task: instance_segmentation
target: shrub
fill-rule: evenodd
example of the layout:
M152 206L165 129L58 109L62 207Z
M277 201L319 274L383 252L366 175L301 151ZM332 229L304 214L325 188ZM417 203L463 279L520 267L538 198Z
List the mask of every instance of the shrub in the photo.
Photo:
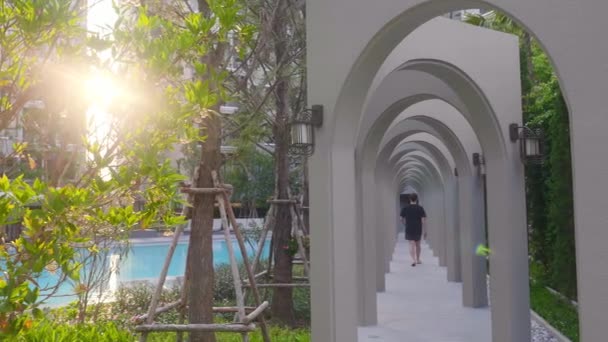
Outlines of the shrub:
M40 321L27 331L23 331L16 338L16 342L54 342L77 341L115 342L121 342L134 341L133 335L127 330L122 329L112 323L85 324L79 325L63 325L52 323L48 321Z
M127 329L121 328L115 324L110 322L73 325L64 325L54 322L44 321L40 321L30 329L21 333L14 342L63 342L67 341L92 342L137 342L138 336ZM271 339L274 341L287 342L310 342L310 331L303 329L292 330L276 327L271 327L270 332ZM171 342L175 341L176 333L153 333L148 336L148 341L153 342ZM217 342L240 342L242 339L240 334L230 333L217 333ZM263 340L259 331L250 334L250 342L262 342Z
M234 306L235 304L235 292L233 278L230 264L222 264L215 267L215 280L214 297L217 304ZM240 263L239 266L239 272L242 278L245 282L248 278L244 264ZM267 261L261 261L258 270L265 269L267 266Z
M214 299L216 303L220 303L228 305L235 304L235 292L233 278L230 264L222 264L215 267L215 274ZM241 275L245 275L245 270L243 266L239 264L239 271Z
M113 302L94 305L89 306L88 323L111 322L119 328L129 329L133 327L132 318L146 313L149 307L151 299L155 289L155 284L148 282L141 282L119 287L115 294ZM215 273L215 306L236 306L234 285L230 264L216 266ZM310 288L294 288L293 296L295 316L300 326L308 326L310 321ZM72 324L77 320L78 312L76 304L73 303L67 306L51 310L47 313L49 319L58 324L63 323ZM177 282L174 286L163 290L158 307L174 302L181 297L181 283ZM171 310L157 316L155 322L169 324L179 323L179 314L177 310ZM234 313L215 315L219 320L232 320ZM294 275L303 275L303 266L295 266ZM238 266L242 276L246 280L244 267L242 264ZM253 297L249 296L248 305L254 305ZM265 269L267 263L262 261L260 269Z
M135 316L141 315L147 312L155 289L155 284L148 282L144 282L128 286L121 286L117 291L115 295L115 301L108 304L106 319L114 321L124 326L131 325L131 318ZM166 288L162 291L159 303L159 307L179 300L182 286L178 283L172 287ZM176 310L173 310L159 315L155 318L155 322L170 324L177 323L178 319L178 314Z
M299 323L306 326L310 323L310 308L310 288L295 288L293 292L293 296L295 316Z

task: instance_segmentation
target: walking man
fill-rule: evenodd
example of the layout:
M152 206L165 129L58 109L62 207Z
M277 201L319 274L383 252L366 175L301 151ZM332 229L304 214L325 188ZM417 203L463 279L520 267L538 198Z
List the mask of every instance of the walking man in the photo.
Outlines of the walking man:
M405 238L409 241L410 247L410 254L412 258L412 262L411 266L414 267L418 264L421 264L420 256L421 252L421 247L420 243L423 236L426 240L427 231L426 233L426 214L424 208L418 204L418 198L417 194L411 194L409 197L409 204L402 209L400 214L402 222L405 226Z

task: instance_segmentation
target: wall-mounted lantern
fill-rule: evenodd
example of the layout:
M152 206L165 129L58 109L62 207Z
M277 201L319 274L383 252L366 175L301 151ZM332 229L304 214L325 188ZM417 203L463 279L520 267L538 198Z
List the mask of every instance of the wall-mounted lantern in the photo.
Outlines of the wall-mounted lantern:
M486 174L485 165L485 160L483 156L479 153L473 153L472 159L473 163L474 166L477 167L478 170L480 175L484 175Z
M323 122L323 105L313 105L311 108L304 111L295 117L291 124L291 137L290 154L297 156L301 156L310 157L314 152L315 144L314 129L322 126Z
M240 107L236 104L232 103L226 103L228 104L221 105L219 109L219 110L221 114L229 115L233 115L238 112L239 108Z
M521 157L524 163L535 164L542 164L544 161L544 139L542 129L531 129L527 127L522 127L514 123L509 126L511 142L520 141L520 145Z

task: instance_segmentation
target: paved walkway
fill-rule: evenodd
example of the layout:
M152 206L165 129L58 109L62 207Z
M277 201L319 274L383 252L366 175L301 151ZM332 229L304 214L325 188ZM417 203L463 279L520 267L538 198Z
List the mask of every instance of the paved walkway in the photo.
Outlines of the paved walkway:
M410 266L411 262L408 253L408 246L401 235L391 265L391 273L386 276L386 292L378 294L378 326L359 328L359 342L491 342L490 312L489 308L479 309L464 308L461 303L461 283L447 283L446 269L438 266L438 261L427 246L423 246L422 257L423 264L415 267Z

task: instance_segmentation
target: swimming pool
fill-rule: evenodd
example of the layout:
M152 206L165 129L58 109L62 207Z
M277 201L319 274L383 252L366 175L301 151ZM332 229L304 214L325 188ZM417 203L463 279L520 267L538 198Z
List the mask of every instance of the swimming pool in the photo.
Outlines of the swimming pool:
M108 256L112 261L107 264L117 263L118 271L113 274L107 287L110 291L114 290L121 284L136 281L155 281L159 276L169 248L170 242L161 243L142 243L132 244L127 255L120 260L116 254ZM182 276L184 275L188 245L186 240L177 245L167 274L168 278ZM73 283L67 281L61 284L57 292L44 303L48 306L56 306L66 304L76 299ZM213 243L214 266L229 263L228 247L225 240L215 239ZM58 275L46 271L38 278L39 284L43 287L57 283ZM242 256L237 242L233 240L232 244L238 262L242 262ZM254 256L256 247L246 243L247 253L250 257ZM262 257L267 257L269 253L269 240L265 245Z

